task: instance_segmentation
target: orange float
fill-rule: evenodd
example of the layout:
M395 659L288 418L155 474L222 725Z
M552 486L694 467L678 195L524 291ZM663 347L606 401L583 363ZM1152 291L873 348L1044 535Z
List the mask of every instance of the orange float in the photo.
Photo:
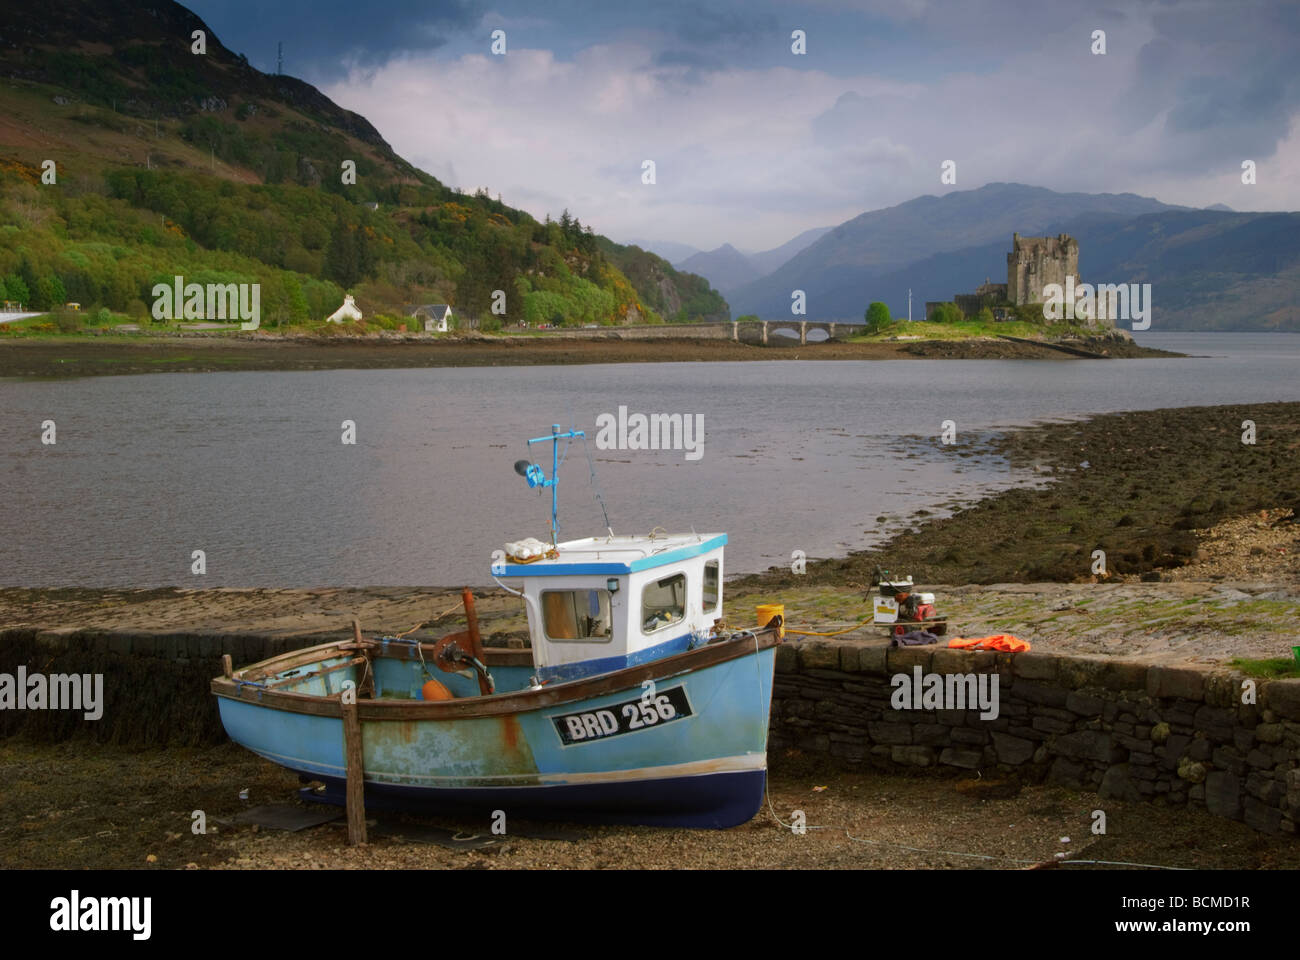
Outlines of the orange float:
M421 688L421 695L423 700L430 701L449 700L455 697L446 686L434 679L429 679Z

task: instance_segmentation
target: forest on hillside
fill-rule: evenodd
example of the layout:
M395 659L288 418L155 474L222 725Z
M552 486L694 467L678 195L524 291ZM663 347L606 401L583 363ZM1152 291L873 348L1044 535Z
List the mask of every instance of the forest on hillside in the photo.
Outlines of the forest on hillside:
M261 283L264 325L271 328L320 322L351 292L368 313L398 317L409 303L448 302L489 330L503 321L567 325L688 320L725 311L725 302L699 278L687 302L664 297L662 261L636 250L602 242L566 210L559 219L540 222L481 193L470 196L430 184L393 184L378 192L377 210L355 201L343 188L288 182L248 185L184 170L110 169L66 180L60 190L41 185L38 169L7 163L0 226L0 299L20 300L41 311L75 300L87 311L102 307L145 321L152 287L177 275L198 283ZM650 295L643 299L616 262L638 273ZM504 291L505 316L491 313L494 291Z
M30 142L61 142L54 183L44 176L45 155L26 148L0 150L0 300L18 300L41 312L75 300L84 316L104 310L148 323L152 288L181 274L189 283L260 283L263 328L319 325L351 292L371 325L397 327L412 304L442 302L486 330L512 323L578 325L727 319L728 304L703 278L678 272L658 256L601 238L567 210L540 220L480 190L471 195L445 185L397 156L370 124L295 77L262 74L210 36L206 56L190 54L190 29L207 26L180 5L163 4L128 30L88 0L59 8L44 20L0 17L0 26L20 40L7 63L9 82L0 92L0 110ZM85 50L75 40L92 22L112 52Z

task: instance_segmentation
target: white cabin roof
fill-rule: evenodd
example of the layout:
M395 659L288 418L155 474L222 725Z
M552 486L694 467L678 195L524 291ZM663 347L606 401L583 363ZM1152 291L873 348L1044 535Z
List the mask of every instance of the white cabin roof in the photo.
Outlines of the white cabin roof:
M653 568L697 556L725 546L727 539L726 533L683 533L652 536L636 536L594 537L557 544L558 558L542 559L527 563L506 562L503 575L509 577L592 575L615 576Z

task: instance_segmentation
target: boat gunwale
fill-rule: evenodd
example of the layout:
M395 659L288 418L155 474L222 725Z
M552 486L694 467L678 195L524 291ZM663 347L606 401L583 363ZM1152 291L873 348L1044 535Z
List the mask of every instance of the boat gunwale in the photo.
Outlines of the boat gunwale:
M547 707L582 701L635 686L646 680L662 680L772 648L783 642L776 627L765 627L747 631L744 635L611 672L545 687L438 701L398 699L356 699L361 720L439 720L519 714ZM356 650L384 650L383 640L338 640L278 655L212 680L209 689L218 697L293 713L330 717L342 717L341 695L302 694L276 690L240 676L258 669L265 678L296 665L305 665ZM267 673L262 669L279 663L280 669ZM522 652L507 648L494 648L512 653ZM417 659L414 655L397 659Z

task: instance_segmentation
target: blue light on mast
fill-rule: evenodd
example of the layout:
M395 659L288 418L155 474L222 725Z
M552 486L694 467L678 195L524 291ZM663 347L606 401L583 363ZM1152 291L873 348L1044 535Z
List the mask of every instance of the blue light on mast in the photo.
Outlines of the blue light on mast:
M561 434L559 424L553 424L551 435L527 440L528 445L548 441L552 442L552 473L549 480L540 465L524 460L517 461L514 466L516 472L525 478L530 488L547 487L552 488L552 519L551 523L552 545L557 544L558 530L558 439L585 438L585 432L577 430L571 430Z

